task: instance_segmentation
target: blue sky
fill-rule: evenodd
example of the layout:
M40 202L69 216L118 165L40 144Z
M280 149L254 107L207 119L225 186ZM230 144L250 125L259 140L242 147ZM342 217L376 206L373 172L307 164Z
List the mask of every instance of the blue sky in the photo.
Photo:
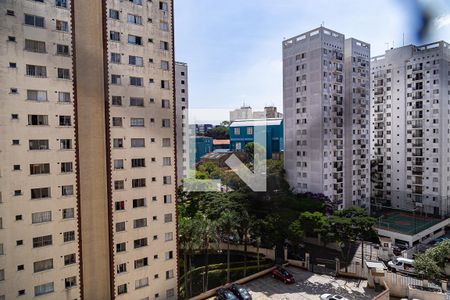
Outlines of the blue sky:
M288 38L320 26L323 21L324 26L371 44L372 55L381 55L388 46L401 46L404 32L405 44L418 42L414 33L417 20L412 0L313 0L229 0L225 1L209 0L175 0L175 34L176 60L189 63L189 90L190 108L230 108L239 107L243 102L257 108L267 105L276 105L281 108L282 100L282 77L281 44L283 38ZM426 42L445 39L450 43L450 6L446 0L418 0L424 3L430 2L437 6L433 9L437 17L432 23L432 37Z

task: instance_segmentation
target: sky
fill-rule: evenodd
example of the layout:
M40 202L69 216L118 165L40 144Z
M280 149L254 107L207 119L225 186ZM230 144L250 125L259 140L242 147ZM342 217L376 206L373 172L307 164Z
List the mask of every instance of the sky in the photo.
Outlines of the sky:
M261 108L268 105L275 105L282 111L282 55L281 44L283 39L292 37L323 25L336 31L371 44L372 56L383 54L386 48L402 46L404 37L405 44L421 44L441 40L450 41L450 1L445 0L272 0L175 0L175 53L177 61L187 62L189 69L189 108L213 109L223 109L227 110L240 107L244 103L255 108ZM418 40L415 30L420 22L417 13L417 4L427 5L433 18L429 28L430 36L425 40Z

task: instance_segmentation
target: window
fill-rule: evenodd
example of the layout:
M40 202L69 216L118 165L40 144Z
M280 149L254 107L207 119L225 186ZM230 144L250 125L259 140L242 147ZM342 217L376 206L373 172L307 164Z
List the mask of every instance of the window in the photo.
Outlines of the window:
M145 287L149 285L149 281L148 277L146 277L135 281L135 289L137 289Z
M170 119L162 119L162 127L166 128L170 128Z
M132 106L143 107L144 105L144 99L142 98L134 97L130 97L130 106Z
M169 89L169 81L167 80L161 80L161 89Z
M113 117L112 120L112 125L115 127L122 127L123 123L122 122L122 118L120 117Z
M120 53L111 53L111 62L114 63L120 64L121 62L121 57Z
M67 0L55 0L56 7L67 8Z
M169 138L163 138L162 141L162 147L171 147L171 139Z
M117 272L118 274L122 273L127 272L127 267L126 263L121 263L123 264L118 264L117 267Z
M72 140L70 139L60 139L60 149L63 150L67 150L72 149Z
M144 258L138 259L134 261L134 268L136 269L146 266L148 266L148 258L146 257Z
M134 3L132 4L142 5L142 0L130 0L128 1Z
M63 185L62 187L61 185L61 190L62 196L72 196L74 193L73 185Z
M142 17L137 15L130 14L129 13L127 19L129 24L130 23L135 24L142 25Z
M20 165L16 165L18 164L14 165L13 166L13 170L16 171L20 171L21 170Z
M68 22L60 20L56 20L56 30L66 32L68 32Z
M240 128L234 128L234 134L236 135L240 135Z
M114 169L124 169L124 163L123 159L115 159L113 163L114 163Z
M25 24L37 27L44 28L45 23L44 18L45 17L42 17L34 15L25 14Z
M161 21L160 24L160 30L168 32L166 31L169 31L169 24L166 22Z
M170 212L169 214L165 214L164 217L164 221L165 223L169 223L172 222L172 215Z
M146 179L144 178L141 178L137 179L132 179L132 188L138 188L145 187L146 185Z
M28 125L48 125L48 116L46 115L28 115Z
M76 276L72 276L72 277L65 278L65 287L66 289L71 288L75 286L76 286Z
M170 166L171 164L171 157L163 157L163 166Z
M47 236L42 236L33 238L32 240L33 244L33 248L37 248L47 246L52 245L52 235L45 235Z
M167 185L171 184L171 176L163 176L163 184Z
M253 128L252 127L248 127L246 131L247 131L247 135L252 135L253 133Z
M132 159L131 164L131 166L132 168L145 167L145 158L138 158L136 159Z
M74 252L73 254L69 254L64 256L64 263L65 267L67 265L75 264L76 262L76 255Z
M14 62L10 62L9 64L9 68L16 68L17 66L18 65Z
M167 271L166 272L166 279L169 279L174 278L174 272L173 270L169 270Z
M30 164L30 175L48 174L50 173L50 164L48 163L42 163L40 164Z
M29 65L27 63L26 68L26 74L27 76L40 77L42 78L47 77L46 68L45 66Z
M112 105L115 106L122 106L122 97L120 96L112 96Z
M170 108L170 101L171 100L163 99L161 101L161 107L164 108Z
M34 295L37 296L38 296L51 293L54 292L54 284L53 282L49 282L51 283L42 284L34 287Z
M66 242L75 241L75 231L68 231L63 233L63 241Z
M123 139L121 138L117 138L113 139L113 148L123 148Z
M4 248L3 243L0 243L0 255L4 255Z
M133 228L139 228L146 227L147 225L147 218L140 218L142 219L137 219L133 220Z
M110 39L113 41L120 41L120 33L115 31L110 31Z
M116 230L116 232L126 231L124 230L126 230L126 223L124 222L117 222L115 226Z
M115 204L115 209L116 211L125 210L125 202L123 201L116 201Z
M145 147L145 139L143 138L131 138L131 147L134 148Z
M166 298L169 299L175 297L175 291L172 287L171 289L166 290Z
M48 140L29 140L29 150L47 150L49 149L49 145Z
M172 241L173 239L173 233L171 232L167 232L169 233L165 233L165 239L166 243L168 241Z
M160 1L159 4L159 9L163 11L168 11L168 3L163 1Z
M7 10L6 15L11 16L15 16L15 12L12 10Z
M133 208L144 207L146 206L146 203L145 198L139 198L137 199L133 199Z
M8 36L8 41L11 42L16 42L16 37L14 36Z
M160 41L160 50L166 51L169 50L169 43L165 41Z
M123 190L124 188L124 181L122 180L118 180L114 181L114 189L117 190Z
M46 53L46 45L44 41L39 41L35 40L25 39L25 51L27 51L39 53Z
M132 65L139 66L143 66L143 57L135 56L129 56L129 64Z
M133 86L143 86L143 78L141 77L136 77L130 76L129 81L130 79L130 85Z
M130 121L130 126L133 127L144 127L144 118L131 118Z
M71 162L61 162L61 173L69 173L73 172L73 163Z
M59 68L57 70L57 78L60 79L68 79L66 80L70 79L70 71L69 69Z
M109 10L109 17L113 19L118 20L120 19L120 14L118 10L110 9Z
M135 240L134 241L134 249L135 249L147 246L148 245L148 241L147 238L143 238Z
M63 103L69 103L71 101L70 98L70 93L68 92L58 92L58 102Z
M142 37L133 35L128 35L128 42L129 44L138 45L142 45Z
M117 291L118 295L124 294L127 293L127 284L121 284L123 285L119 285L117 288Z
M52 212L50 211L43 211L45 212L40 212L32 213L32 224L36 224L40 223L49 222L52 220Z
M164 202L165 204L172 203L172 196L170 195L164 195Z
M45 260L34 262L34 273L35 273L51 269L53 269L53 259L47 259Z
M124 242L120 243L117 243L116 246L116 251L117 253L121 252L125 252L126 250L126 243Z
M66 208L62 210L62 218L65 219L70 219L74 218L74 208Z
M70 52L69 54L69 46L67 45L57 44L57 48L55 49L57 49L56 54L59 55L65 56L69 56Z
M59 116L59 125L62 126L71 126L71 117L69 116Z
M50 187L46 187L42 188L37 188L31 189L31 199L36 199L49 198L50 196Z
M169 252L165 252L165 258L166 260L170 260L173 259L173 251L167 251Z

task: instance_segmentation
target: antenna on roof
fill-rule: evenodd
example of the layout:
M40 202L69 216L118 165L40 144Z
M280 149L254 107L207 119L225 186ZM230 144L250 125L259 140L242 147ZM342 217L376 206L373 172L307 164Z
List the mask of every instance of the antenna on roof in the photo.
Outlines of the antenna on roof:
M324 21L322 21L321 26L322 27L324 27Z
M388 50L389 50L389 42L387 42L385 43L387 48L385 49Z
M405 46L405 36L404 31L402 35L403 42L403 46Z

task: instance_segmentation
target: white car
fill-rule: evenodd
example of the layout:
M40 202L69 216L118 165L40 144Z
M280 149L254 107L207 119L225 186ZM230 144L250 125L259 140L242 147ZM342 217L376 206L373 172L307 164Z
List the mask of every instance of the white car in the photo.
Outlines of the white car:
M327 294L322 294L320 297L321 300L350 300L344 297L339 295Z

